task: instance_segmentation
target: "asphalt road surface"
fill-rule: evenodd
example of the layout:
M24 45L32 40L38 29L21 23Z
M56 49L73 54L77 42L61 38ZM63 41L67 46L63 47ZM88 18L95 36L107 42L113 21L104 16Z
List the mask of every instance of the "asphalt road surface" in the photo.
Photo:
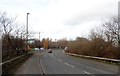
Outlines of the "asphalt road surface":
M15 74L86 74L90 75L97 74L118 74L118 66L114 65L107 64L100 62L89 60L77 58L78 57L69 56L63 53L63 50L59 49L52 49L53 53L48 53L48 51L45 51L41 53L38 51L35 52L33 56L28 59L22 66L15 71Z

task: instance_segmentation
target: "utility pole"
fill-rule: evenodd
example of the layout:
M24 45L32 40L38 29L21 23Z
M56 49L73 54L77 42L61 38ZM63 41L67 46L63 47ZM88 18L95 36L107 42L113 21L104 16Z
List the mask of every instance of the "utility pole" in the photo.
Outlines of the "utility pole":
M40 38L41 33L45 33L43 32L37 32L38 35L39 33L39 41L41 41Z

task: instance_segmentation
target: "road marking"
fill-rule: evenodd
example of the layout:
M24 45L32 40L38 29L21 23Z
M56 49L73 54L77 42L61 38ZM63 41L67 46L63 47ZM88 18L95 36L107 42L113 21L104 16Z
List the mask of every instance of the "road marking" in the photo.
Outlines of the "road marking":
M86 71L82 71L85 72L83 73L90 74L90 73Z
M40 64L43 74L46 74L46 72L44 68L43 67L41 59L38 60L40 60Z
M64 53L65 53L64 49L63 52Z
M74 66L65 62L64 63L69 66L74 67Z
M63 61L64 60L58 59L59 61Z
M68 63L67 63L64 61L54 56L56 59L63 62L67 65L72 67L76 67L72 65Z

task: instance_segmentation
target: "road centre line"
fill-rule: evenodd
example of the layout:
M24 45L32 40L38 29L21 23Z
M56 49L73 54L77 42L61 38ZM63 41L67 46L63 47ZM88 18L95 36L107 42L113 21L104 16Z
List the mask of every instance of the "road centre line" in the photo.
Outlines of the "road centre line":
M60 59L53 55L56 59L63 62L67 65L72 67L76 67ZM95 76L90 73L86 71L83 71L83 72L92 76ZM64 50L63 53L65 53Z
M95 75L88 73L90 72L84 71L83 72L92 76L93 76Z
M56 59L63 62L67 65L72 67L76 67L72 65L68 63L67 63L62 60L55 57ZM88 72L86 71L83 71L84 73L92 75ZM94 76L93 74L92 76Z
M60 61L65 63L67 65L72 67L76 67L72 65L68 63L67 63L64 61L54 56L56 59Z
M64 60L58 59L59 61L63 61Z
M74 67L74 66L65 62L64 61L65 64L70 66L73 67Z
M56 59L60 61L65 63L67 65L72 67L76 67L72 65L68 63L67 63L64 61L54 56ZM82 71L85 73L91 75L89 72L85 71ZM94 76L93 74L92 76Z
M85 72L83 73L90 74L90 73L86 71L82 71Z

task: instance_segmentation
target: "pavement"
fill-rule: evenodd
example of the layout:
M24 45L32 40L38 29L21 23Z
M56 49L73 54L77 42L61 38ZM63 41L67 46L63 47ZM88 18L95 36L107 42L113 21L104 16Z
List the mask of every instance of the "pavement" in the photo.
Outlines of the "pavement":
M34 52L34 55L27 60L24 64L15 71L15 74L86 74L92 76L94 76L94 74L118 74L118 66L109 64L107 64L100 62L90 60L82 59L77 57L69 56L64 53L62 49L52 49L53 53L48 53L48 51L45 51L41 53L38 51Z
M42 74L42 70L40 64L40 52L35 51L33 57L32 55L29 59L28 57L28 60L27 60L13 73L16 74Z

